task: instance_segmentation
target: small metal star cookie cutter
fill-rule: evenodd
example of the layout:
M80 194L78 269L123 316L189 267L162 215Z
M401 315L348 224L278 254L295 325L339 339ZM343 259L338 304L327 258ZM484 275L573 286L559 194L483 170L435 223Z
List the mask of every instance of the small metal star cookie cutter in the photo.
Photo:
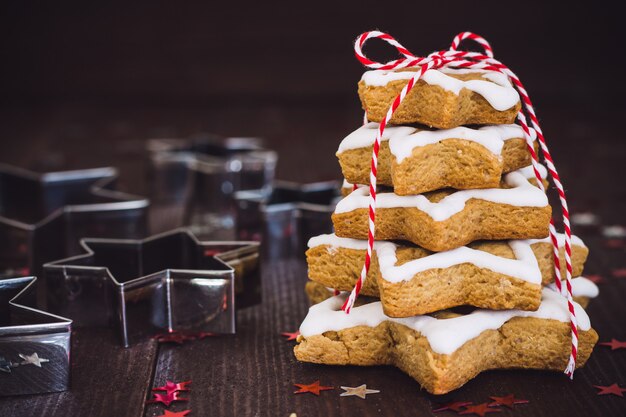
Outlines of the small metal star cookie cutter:
M49 311L72 318L76 326L105 326L113 324L118 328L122 344L126 347L142 339L169 332L235 334L235 294L240 295L237 302L254 304L260 296L259 242L201 242L187 229L178 229L140 240L106 239L85 239L81 241L85 254L49 263L43 266L48 283L47 304Z
M232 238L234 234L233 203L232 198L235 191L246 189L264 189L268 194L274 177L277 160L277 152L262 147L262 139L251 137L233 137L225 138L214 135L205 135L187 138L171 139L153 139L148 141L147 149L149 154L150 182L152 184L151 197L158 206L170 206L178 216L169 216L174 220L189 226L194 233L201 237ZM175 207L183 208L176 212Z
M143 198L114 190L118 174L116 169L110 167L40 174L0 163L0 277L40 275L42 266L45 262L70 256L80 253L79 239L86 236L101 237L132 238L144 237L146 233L148 201Z
M70 350L72 320L43 311L36 308L36 277L0 279L0 396L33 394L64 391L68 389L70 377Z
M332 232L333 228L331 216L340 197L340 183L336 181L329 181L304 184L282 181L276 181L272 188L272 192L268 194L263 189L251 190L246 190L235 193L236 209L236 222L237 238L242 239L260 240L262 244L264 257L268 259L278 259L302 256L305 251L308 239L316 235Z

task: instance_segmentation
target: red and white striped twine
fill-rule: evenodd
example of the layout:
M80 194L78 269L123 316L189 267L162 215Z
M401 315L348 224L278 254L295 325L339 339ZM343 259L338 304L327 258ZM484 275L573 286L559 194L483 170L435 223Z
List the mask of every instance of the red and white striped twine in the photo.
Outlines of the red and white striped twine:
M392 70L404 68L417 68L415 74L407 83L391 105L380 124L373 147L369 185L370 193L368 213L368 243L364 264L359 278L342 308L346 313L350 312L366 278L370 267L375 235L377 168L380 143L387 125L394 113L425 71L447 67L480 69L500 72L508 76L520 95L523 105L517 116L518 123L523 129L529 151L532 157L532 164L539 188L545 192L538 166L539 162L531 137L531 128L536 132L545 163L558 193L561 205L565 236L566 291L562 291L559 255L559 247L553 218L550 222L549 231L554 250L553 254L557 288L566 297L570 314L571 334L571 352L565 372L572 379L576 362L578 342L577 322L572 297L571 280L572 276L571 255L571 233L568 207L564 189L550 153L530 98L519 78L507 67L495 59L491 46L485 39L471 32L462 32L455 37L449 49L432 53L425 57L418 57L413 54L390 35L377 31L370 31L362 34L356 39L354 47L356 58L367 68L382 70ZM402 58L383 63L370 60L362 51L364 45L370 38L378 38L395 47ZM482 53L457 50L460 44L465 38L477 42L483 49ZM531 127L526 120L530 118Z

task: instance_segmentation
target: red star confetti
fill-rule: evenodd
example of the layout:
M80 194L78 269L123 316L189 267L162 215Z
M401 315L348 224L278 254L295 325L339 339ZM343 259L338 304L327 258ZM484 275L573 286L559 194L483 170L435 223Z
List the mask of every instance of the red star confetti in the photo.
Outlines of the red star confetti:
M329 390L333 390L335 387L325 386L320 386L320 381L318 380L310 384L295 384L293 385L299 388L294 394L306 393L308 392L318 396L320 395L320 391Z
M172 343L183 344L184 342L196 340L200 339L201 340L207 337L211 336L215 336L215 333L205 332L186 332L172 331L174 332L163 333L153 336L153 339L160 343Z
M166 413L156 417L184 417L192 411L190 410L185 410L178 412L173 412L168 410L164 410L164 413Z
M514 394L510 394L504 397L490 396L490 398L494 401L488 405L491 407L498 406L506 406L509 408L513 408L513 405L520 404L525 404L529 402L528 400L519 399L515 398Z
M179 401L188 401L188 398L184 398L178 397L179 393L175 391L175 392L164 394L153 394L153 399L146 401L146 403L157 403L159 402L163 404L168 408L172 402Z
M200 340L205 339L203 338L209 337L216 336L216 334L211 332L196 332L194 333L188 334Z
M604 283L605 281L605 279L600 275L596 274L593 274L589 275L585 275L585 277L591 281L596 284Z
M610 342L605 342L599 343L600 345L609 346L611 347L611 350L614 350L622 348L626 348L626 341L619 341L613 338Z
M155 335L153 339L160 343L173 343L182 344L187 341L195 340L195 338L184 334L179 332L173 332L169 333L163 333Z
M171 394L178 391L190 391L188 385L192 382L191 380L178 383L173 382L168 380L164 386L157 387L152 389L152 391L166 391L167 394Z
M502 409L490 407L488 403L481 403L483 404L473 405L467 406L465 410L459 412L460 415L471 414L475 414L481 417L484 417L486 413L495 412L500 412Z
M614 269L612 272L612 276L616 278L626 278L626 268L621 268L619 269Z
M299 330L295 332L284 332L280 335L287 338L286 341L298 340L297 339L297 338L300 334L300 332Z
M624 240L620 239L607 239L604 241L604 245L606 248L613 249L619 249L624 248L625 244Z
M605 386L593 385L593 386L601 391L597 391L597 395L605 395L612 394L618 396L623 397L623 393L626 392L626 388L622 388L615 383L609 386Z
M455 401L457 402L452 402L445 404L440 405L440 407L431 411L436 412L440 412L449 410L454 411L458 413L460 411L465 407L474 404L471 402L467 402Z

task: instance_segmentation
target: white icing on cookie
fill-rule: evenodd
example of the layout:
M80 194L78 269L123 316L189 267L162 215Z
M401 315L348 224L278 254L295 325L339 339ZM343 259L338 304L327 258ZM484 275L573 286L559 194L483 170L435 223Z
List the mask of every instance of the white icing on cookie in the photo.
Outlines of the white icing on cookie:
M529 166L519 169L515 171L523 176L527 179L536 179L536 178L532 165L529 165ZM547 177L547 170L544 165L539 164L538 166L538 170L540 175L542 179L546 179Z
M337 331L358 326L375 327L385 321L391 321L402 324L418 332L427 339L432 350L437 353L449 355L469 341L478 336L484 331L491 329L497 329L513 317L531 317L569 322L569 313L566 299L556 292L543 288L542 293L542 303L537 311L505 310L498 311L488 310L477 310L467 315L446 319L439 319L425 315L406 318L392 318L385 316L380 301L353 308L350 314L345 313L340 309L348 294L332 297L310 308L309 312L300 327L300 332L304 338L322 334L328 331ZM574 302L575 311L579 329L586 331L591 328L589 317L581 306Z
M494 155L501 155L502 148L504 143L500 138L497 131L491 130L482 130L472 129L465 127L457 127L452 129L438 130L431 131L427 130L421 130L404 137L395 137L390 140L389 144L391 154L395 156L397 163L401 163L405 158L411 156L413 149L419 147L437 143L443 140L453 138L458 139L462 139L478 143L490 151Z
M337 155L349 149L354 149L372 146L375 141L380 123L369 122L351 133L342 140L337 151ZM396 137L405 137L410 134L415 132L417 129L412 127L404 126L387 126L381 139L381 141L386 141Z
M377 193L377 209L404 207L414 207L427 214L435 221L443 221L455 214L462 211L467 201L471 199L476 199L488 201L499 204L504 204L523 207L544 207L549 204L545 193L528 182L527 178L523 175L524 169L505 174L504 180L511 188L477 189L457 191L447 196L438 202L430 202L424 195L400 196L393 193ZM341 200L336 206L335 213L344 213L368 207L369 201L369 189L364 187L356 190Z
M593 298L597 297L599 293L599 289L597 285L590 280L586 278L581 276L582 277L573 278L571 282L572 286L572 296L576 297L580 297ZM562 281L562 294L566 296L567 290L565 281ZM555 283L551 283L546 287L558 292L558 290Z
M571 239L571 245L576 246L586 247L583 241L577 236L572 234ZM530 239L525 241L530 245L541 242L544 243L552 243L551 239L548 235L548 237L541 239ZM565 241L565 233L556 233L557 241L559 247L564 247Z
M479 143L495 155L500 155L504 141L516 138L524 138L523 130L519 125L513 124L484 126L478 129L473 129L465 127L459 127L451 129L433 130L419 130L413 127L401 126L388 127L381 141L389 141L391 153L395 156L398 163L411 154L414 148L436 143L446 139L462 139ZM356 149L373 146L378 131L379 123L371 122L360 127L351 133L342 140L336 153L338 155L348 150ZM536 139L536 132L531 128L532 141Z
M540 285L542 278L536 258L529 245L521 241L512 240L508 242L515 255L516 259L510 259L494 255L487 252L465 246L442 252L434 253L425 257L409 261L401 265L397 265L396 245L388 242L382 242L376 250L382 278L389 282L396 283L410 280L417 274L431 269L448 268L452 266L467 263L472 264L479 268L486 269L534 284Z
M356 239L340 237L336 236L333 232L333 234L323 234L310 238L308 242L308 248L311 248L319 246L326 245L338 248L342 248L360 250L365 250L367 247L367 240ZM376 250L381 243L387 243L383 241L374 241L374 249Z
M457 95L465 88L482 96L495 109L499 111L504 111L516 105L519 101L519 95L504 75L497 73L487 73L484 71L466 71L466 73L473 72L477 72L481 73L484 80L470 80L464 81L450 76L439 70L428 70L422 74L421 79L431 85L436 85ZM412 71L397 71L371 70L364 73L361 79L366 85L373 86L386 86L390 81L401 80L406 80L411 78L416 74ZM447 73L452 73L450 69Z
M482 77L500 85L505 86L512 86L507 76L499 72L479 69L463 68L443 68L439 70L445 74L461 74L478 73L482 74Z
M524 132L522 127L516 124L504 124L502 125L491 125L483 126L477 130L484 131L489 131L496 132L500 138L500 139L504 141L516 138L525 139ZM533 128L529 128L530 135L532 141L535 141L537 137L536 132Z
M462 247L447 251L434 253L425 257L407 262L400 266L396 266L397 260L396 253L398 245L385 241L375 241L374 246L382 277L389 282L397 282L409 280L416 274L430 269L445 268L464 263L468 263L532 283L540 284L541 280L541 275L536 258L530 245L540 242L551 243L549 238L544 239L511 240L507 241L515 254L516 259L503 258L478 250L467 247ZM334 234L324 234L310 238L308 242L308 248L327 246L335 253L340 248L359 250L367 250L367 240L339 237ZM584 277L579 277L572 280L574 296L583 296L591 298L598 296L598 288L596 284ZM578 237L572 234L572 245L585 247L584 242ZM556 234L560 246L564 245L564 234ZM547 287L556 290L556 284L551 284Z
M401 265L396 265L397 261L396 252L398 246L392 242L376 241L374 247L378 261L381 274L386 281L396 283L410 280L417 274L430 269L446 268L465 263L469 263L473 265L535 284L540 284L542 279L536 258L526 240L512 240L508 242L514 252L516 259L503 258L489 253L464 246L447 251L434 253L421 258L409 261ZM343 248L359 250L366 250L368 241L355 239L338 237L334 234L327 234L311 238L308 243L309 248L325 245L334 249L332 253L336 252L337 248Z
M343 181L342 185L342 189L347 190L349 190L349 192L352 192L354 188L354 184L350 183L344 178ZM367 185L359 184L356 186L357 188L368 187Z

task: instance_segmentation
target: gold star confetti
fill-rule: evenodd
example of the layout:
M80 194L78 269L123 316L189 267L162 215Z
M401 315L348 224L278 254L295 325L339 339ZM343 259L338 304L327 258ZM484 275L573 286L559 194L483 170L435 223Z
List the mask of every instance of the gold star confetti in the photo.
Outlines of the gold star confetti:
M345 392L341 393L340 396L357 396L365 400L367 394L372 394L379 393L379 390L367 389L366 383L362 385L357 387L352 387L340 386Z
M44 363L49 362L49 360L44 358L40 358L36 352L31 355L19 354L19 357L23 359L23 361L19 364L22 365L27 365L31 364L36 366L41 368L41 364Z

